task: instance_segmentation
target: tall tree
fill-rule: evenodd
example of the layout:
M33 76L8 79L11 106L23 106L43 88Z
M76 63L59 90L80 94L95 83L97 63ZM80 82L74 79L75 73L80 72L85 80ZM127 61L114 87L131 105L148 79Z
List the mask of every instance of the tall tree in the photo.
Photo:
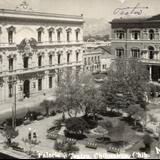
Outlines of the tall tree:
M67 111L69 116L72 117L73 115L72 113L74 112L74 116L75 116L82 110L81 97L82 99L81 92L81 84L80 80L77 76L74 71L70 70L65 70L62 75L60 81L58 83L56 91L57 100L56 101L58 106L61 107L64 112Z
M128 108L136 106L136 111L137 109L136 103L137 104L139 104L139 110L146 109L145 93L148 92L148 79L149 81L148 72L146 66L136 59L129 59L119 58L115 60L114 67L109 71L108 76L108 80L105 81L101 88L104 103L109 107L112 109L114 108L118 109L122 109L130 114L130 112Z

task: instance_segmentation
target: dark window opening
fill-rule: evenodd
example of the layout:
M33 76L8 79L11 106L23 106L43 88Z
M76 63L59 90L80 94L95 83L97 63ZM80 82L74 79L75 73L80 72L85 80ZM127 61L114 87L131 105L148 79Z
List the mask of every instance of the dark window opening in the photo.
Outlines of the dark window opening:
M49 88L52 88L52 77L49 77Z
M41 67L42 65L42 56L39 56L38 59L38 66Z
M42 32L40 31L38 31L38 41L39 43L42 42Z
M52 55L49 55L49 64L51 67L52 63Z
M38 79L38 91L41 91L42 89L42 79Z
M8 40L9 44L12 44L13 42L13 31L9 31L8 34Z
M59 53L58 58L58 64L61 64L61 55Z
M13 71L13 58L10 58L9 61L9 71Z
M28 65L29 57L24 57L23 61L24 65L24 68L27 69L28 67Z
M49 31L49 42L52 42L53 40L53 32L51 31Z
M9 98L13 97L13 85L11 84L9 84Z

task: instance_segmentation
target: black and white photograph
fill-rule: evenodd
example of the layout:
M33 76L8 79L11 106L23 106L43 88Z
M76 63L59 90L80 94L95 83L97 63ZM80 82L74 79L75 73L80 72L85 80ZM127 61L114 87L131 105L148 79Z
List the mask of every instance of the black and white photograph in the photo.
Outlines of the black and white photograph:
M160 159L160 0L0 0L0 159Z

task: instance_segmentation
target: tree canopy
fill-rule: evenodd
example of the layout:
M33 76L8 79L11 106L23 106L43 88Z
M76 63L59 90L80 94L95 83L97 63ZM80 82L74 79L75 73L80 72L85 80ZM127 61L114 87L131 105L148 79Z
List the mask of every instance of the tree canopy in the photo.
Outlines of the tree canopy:
M148 71L145 65L142 64L142 63L135 59L125 59L120 58L116 60L113 68L111 68L108 74L108 78L104 83L101 88L103 98L103 102L107 105L106 106L111 108L112 109L122 109L122 110L131 114L132 106L134 109L132 110L134 110L136 105L139 104L139 107L137 107L140 111L144 109L145 110L146 108L145 93L148 92L148 82L149 78L148 75Z

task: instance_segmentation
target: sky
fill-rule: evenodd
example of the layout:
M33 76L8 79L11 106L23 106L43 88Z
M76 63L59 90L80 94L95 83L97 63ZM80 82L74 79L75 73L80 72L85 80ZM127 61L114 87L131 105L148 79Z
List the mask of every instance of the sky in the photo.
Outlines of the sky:
M143 14L140 16L148 16L160 13L160 0L25 0L30 3L30 7L34 10L32 11L49 12L53 13L72 14L79 15L83 14L85 18L104 18L108 20L108 21L112 19L117 17L121 17L119 14L115 16L113 13L116 8L133 7L135 7L138 2L141 7L148 7L148 9L143 10ZM0 0L0 8L7 9L14 9L24 0Z

